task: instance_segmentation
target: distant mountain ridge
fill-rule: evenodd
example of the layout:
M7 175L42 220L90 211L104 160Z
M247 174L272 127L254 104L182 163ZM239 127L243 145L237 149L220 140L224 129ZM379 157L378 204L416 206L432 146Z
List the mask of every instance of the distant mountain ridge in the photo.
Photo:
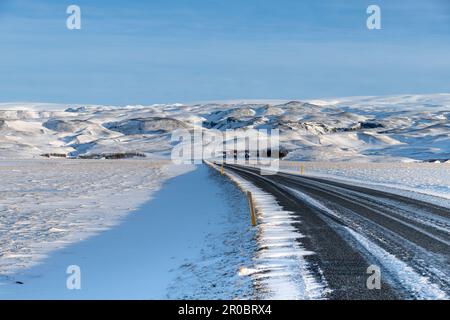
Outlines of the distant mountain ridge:
M205 130L224 130L279 129L282 149L287 151L287 159L310 161L443 161L450 159L450 94L408 95L384 97L356 97L315 101L259 102L208 103L191 105L179 104L116 107L108 106L33 104L0 104L0 158L38 158L45 154L56 154L77 157L85 157L105 153L144 154L149 157L168 158L174 145L170 134L177 129L201 128Z

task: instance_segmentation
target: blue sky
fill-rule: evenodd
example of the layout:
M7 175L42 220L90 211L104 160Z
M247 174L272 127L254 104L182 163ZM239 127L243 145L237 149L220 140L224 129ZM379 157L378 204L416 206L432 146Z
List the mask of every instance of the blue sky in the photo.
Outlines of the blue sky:
M299 99L359 95L450 92L450 1L442 0L317 0L313 1L287 0L108 0L0 0L0 101L35 101L73 103L126 104L146 104L162 102L183 102L230 99ZM369 31L366 27L366 7L371 4L380 5L382 12L382 30ZM66 25L66 7L71 4L80 5L82 13L82 30L67 30Z

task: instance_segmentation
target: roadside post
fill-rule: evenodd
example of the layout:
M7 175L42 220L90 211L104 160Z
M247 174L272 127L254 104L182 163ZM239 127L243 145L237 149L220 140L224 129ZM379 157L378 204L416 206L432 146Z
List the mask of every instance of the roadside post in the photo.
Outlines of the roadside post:
M253 227L256 226L256 221L255 210L252 195L253 194L249 191L247 191L247 195L249 203L250 212L251 218L251 223Z

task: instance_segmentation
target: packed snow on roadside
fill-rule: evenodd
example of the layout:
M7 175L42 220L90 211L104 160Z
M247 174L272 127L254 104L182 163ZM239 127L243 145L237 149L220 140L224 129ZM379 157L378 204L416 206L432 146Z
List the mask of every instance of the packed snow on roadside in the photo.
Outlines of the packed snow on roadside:
M163 181L184 171L181 167L174 167L167 161L113 160L58 160L13 160L0 161L0 275L7 275L29 267L42 260L49 252L87 238L118 223L125 216L151 197L152 193L159 189Z
M315 253L304 249L301 244L303 235L299 233L293 225L297 222L291 212L285 210L279 205L274 197L232 172L225 170L225 174L232 180L245 192L251 191L257 215L258 225L257 245L259 249L254 258L252 264L241 268L240 275L244 277L249 276L254 280L258 299L324 299L329 290L325 279L318 279L312 272L304 257ZM209 164L213 168L219 170L216 166Z

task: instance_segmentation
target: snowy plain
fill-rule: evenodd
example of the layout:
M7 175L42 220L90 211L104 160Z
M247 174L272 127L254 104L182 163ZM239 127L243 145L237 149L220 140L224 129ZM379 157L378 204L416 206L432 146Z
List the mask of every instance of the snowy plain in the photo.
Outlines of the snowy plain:
M54 251L41 263L0 278L0 298L9 299L181 299L249 299L254 297L252 278L238 274L241 267L252 265L252 258L256 251L255 229L250 227L245 198L235 186L204 166L196 167L185 168L185 173L168 180L161 189L153 193L153 199L143 204L133 213L122 219L121 225ZM81 290L67 290L66 285L66 268L70 265L78 265L81 270ZM178 200L173 200L175 194Z
M434 203L441 206L450 207L450 163L422 163L418 162L406 163L379 163L315 162L280 161L280 171L296 174L301 174L301 166L303 166L303 174L310 176L343 181L354 185L369 186L376 189L388 190L393 193L404 195L424 201Z
M10 160L0 161L0 175L1 179L0 190L0 274L9 274L21 269L28 268L44 258L48 252L74 242L79 241L118 224L121 219L151 197L152 193L159 189L164 181L190 168L175 167L166 161L156 161L150 162L127 160L120 161L104 160L99 161L83 160L47 159L49 160Z

